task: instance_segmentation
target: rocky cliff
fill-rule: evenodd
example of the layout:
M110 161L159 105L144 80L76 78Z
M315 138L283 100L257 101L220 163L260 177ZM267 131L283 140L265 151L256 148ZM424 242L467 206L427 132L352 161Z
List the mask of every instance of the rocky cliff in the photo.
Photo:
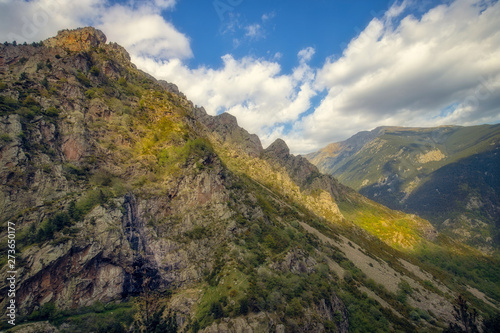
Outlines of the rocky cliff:
M0 209L2 214L1 252L7 253L7 221L16 224L16 300L19 323L26 332L34 330L84 332L96 331L313 332L343 332L367 329L415 331L420 328L438 329L451 320L453 298L467 279L456 282L439 267L424 264L410 252L422 248L439 249L441 240L459 256L469 249L438 236L428 222L377 205L321 173L304 158L291 155L285 143L279 140L264 150L258 137L239 127L235 118L227 113L213 117L194 105L171 83L157 81L131 64L124 48L108 42L102 32L90 28L62 32L47 41L30 45L0 45L0 53L6 65L0 81ZM494 299L482 300L469 294L484 314L498 306ZM1 279L0 302L4 310L8 300L6 279ZM2 276L7 273L6 258L2 256ZM482 290L495 298L495 290Z

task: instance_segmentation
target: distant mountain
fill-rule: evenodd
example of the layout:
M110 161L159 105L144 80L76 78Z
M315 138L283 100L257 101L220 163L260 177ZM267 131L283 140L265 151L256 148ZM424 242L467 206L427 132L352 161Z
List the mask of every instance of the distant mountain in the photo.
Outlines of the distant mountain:
M30 45L0 44L0 56L4 66L0 72L0 228L0 307L12 315L8 307L15 302L16 327L2 319L0 328L8 332L436 332L453 322L453 305L459 294L485 318L493 316L500 307L500 262L437 232L427 220L390 209L367 198L325 174L303 157L291 155L285 141L278 140L264 150L258 137L238 126L237 119L230 114L208 115L203 108L196 107L171 83L157 80L137 69L122 46L107 42L103 33L93 28L61 31L56 37ZM16 283L6 280L14 274Z
M305 156L323 172L337 177L340 182L357 190L363 195L391 208L417 214L428 220L439 229L487 252L500 247L500 124L467 127L447 126L432 128L415 128L381 127L369 132L361 132L345 141L331 144L317 152Z

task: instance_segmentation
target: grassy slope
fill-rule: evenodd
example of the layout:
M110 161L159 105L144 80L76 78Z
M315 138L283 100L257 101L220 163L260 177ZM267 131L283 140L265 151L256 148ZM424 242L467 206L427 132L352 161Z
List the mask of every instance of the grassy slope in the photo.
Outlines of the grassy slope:
M468 127L446 127L426 129L400 128L387 128L376 137L367 142L356 153L345 159L341 159L342 149L349 149L352 145L351 139L337 145L333 151L330 147L314 155L308 156L325 172L331 172L343 183L356 189L368 197L392 208L418 214L440 227L445 220L451 219L452 226L446 229L456 234L462 230L473 230L473 236L466 240L471 244L481 247L492 242L486 240L489 236L496 240L498 217L498 169L493 165L498 164L498 153L500 138L500 125L483 125ZM479 207L470 208L470 202L479 202ZM482 222L473 222L477 219ZM473 226L478 223L482 225Z
M83 215L97 205L105 205L101 200L120 196L126 191L133 191L145 197L162 194L163 185L183 174L187 160L196 160L209 156L213 148L232 175L228 185L233 196L227 204L234 207L234 223L241 232L235 239L221 243L219 249L222 260L207 271L204 280L191 288L203 291L193 312L192 326L206 327L220 316L235 317L254 312L267 311L288 317L290 327L303 325L305 311L336 291L347 304L352 331L388 331L390 327L406 331L414 331L416 326L422 325L437 329L436 318L412 320L399 318L358 291L357 285L366 285L407 318L412 310L411 306L372 281L333 245L325 244L302 228L298 221L306 223L334 240L343 234L358 242L373 256L391 262L394 256L415 260L368 236L360 230L345 223L334 207L334 200L319 193L310 194L301 192L284 171L261 160L239 154L240 158L234 158L233 147L213 145L193 130L184 99L163 91L136 71L130 69L128 82L102 83L87 89L90 100L100 98L117 113L106 121L93 122L90 130L98 135L99 149L105 154L97 156L101 169L88 169L86 165L67 166L67 177L82 185L84 194L76 203ZM337 203L343 216L389 243L414 245L426 243L418 232L407 225L416 222L413 218L357 198ZM125 311L130 318L129 306L122 311L89 309L97 316L87 319L88 315L58 312L37 319L49 319L56 324L64 322L77 327L108 314L118 322L127 322L122 318ZM292 249L302 249L304 255L313 258L317 263L310 272L293 273L270 269L270 265L281 261ZM4 113L21 113L28 125L31 112L47 117L41 108L30 108L18 104ZM329 259L338 263L351 275L345 280L328 267ZM239 214L241 204L263 213L258 220ZM186 241L199 241L207 235L190 234ZM394 241L386 233L402 233L403 241ZM180 298L191 290L174 290L173 299ZM96 188L108 198L94 197ZM99 66L99 54L93 54L95 66ZM54 237L68 237L56 229ZM394 267L400 272L405 272L402 267L394 263ZM31 147L31 153L36 154L37 147ZM54 212L59 210L56 202L53 207ZM478 272L480 284L483 272ZM106 329L115 323L106 323ZM336 325L334 320L325 324ZM38 241L26 239L26 243ZM104 155L110 160L100 159ZM40 87L40 94L46 91ZM443 273L444 279L451 279ZM60 117L66 117L62 111Z

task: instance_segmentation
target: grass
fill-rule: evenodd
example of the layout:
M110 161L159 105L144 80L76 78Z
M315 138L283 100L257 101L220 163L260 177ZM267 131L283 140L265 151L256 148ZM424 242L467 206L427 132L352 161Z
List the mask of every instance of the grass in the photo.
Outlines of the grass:
M223 190L227 197L223 202L234 214L235 235L224 237L225 220L221 223L212 216L193 215L197 220L196 227L178 237L173 233L167 236L180 245L209 242L222 237L224 244L217 243L211 249L217 258L201 282L188 286L202 290L199 301L194 306L193 321L201 328L206 327L219 318L243 316L250 312L266 311L300 324L304 313L314 308L323 300L328 303L333 293L340 294L349 309L348 314L354 332L389 331L389 321L398 329L412 328L407 321L393 318L370 299L356 291L354 284L365 283L378 292L385 293L374 281L368 282L364 273L331 247L326 246L316 237L302 229L297 221L303 221L334 239L338 231L365 240L364 248L377 257L395 261L403 255L368 237L359 229L342 230L339 216L332 207L339 204L344 216L371 233L391 242L396 233L412 245L419 240L419 223L402 214L393 212L375 204L358 201L335 203L326 191L304 191L294 183L284 168L247 155L235 146L213 143L192 127L197 126L192 118L186 118L186 102L176 96L164 92L148 79L143 79L131 69L117 68L121 79L90 88L91 83L97 82L102 76L98 66L100 57L111 58L109 53L92 54L93 68L88 75L78 73L79 86L87 97L82 103L90 103L89 99L100 98L110 110L109 118L87 123L96 151L91 153L102 154L89 163L64 164L64 169L70 184L86 185L78 200L75 194L71 203L66 197L64 206L71 222L80 221L98 204L108 208L112 203L108 199L132 191L146 204L149 198L158 199L161 195L140 192L152 184L168 191L170 185L179 183L179 178L165 187L164 183L178 176L194 176L222 166L222 174L217 175L228 186ZM69 325L68 331L111 331L117 322L123 329L135 314L132 306L105 306L97 304L94 308L65 312L49 308L33 317L41 320L45 317L61 327L63 322ZM328 248L332 255L351 275L350 282L344 285L320 258ZM26 118L35 116L39 111L35 99L24 97L22 106L2 98L1 107L12 112L21 106ZM298 270L281 269L274 265L283 263L287 255L293 252L302 264ZM53 223L60 232L66 227L67 217L61 215L47 219L43 228ZM64 110L55 107L44 114L58 122L64 119ZM69 230L52 244L69 239L74 236ZM330 329L334 329L340 314L335 312L333 321L326 323ZM154 216L148 220L147 228L155 228L155 221L162 219ZM287 322L287 331L292 331L292 322ZM426 316L415 311L413 318ZM166 214L173 226L176 219ZM194 268L204 267L199 263L192 263ZM404 304L396 303L407 312ZM229 237L233 243L226 247Z
M403 213L392 211L375 203L366 203L363 205L347 201L343 201L339 203L340 209L345 218L353 222L357 225L388 244L399 249L410 249L422 240L421 232L422 226L425 226L425 222L420 222Z
M27 318L22 318L21 323L7 332L15 332L24 330L23 324L32 322L49 320L50 323L57 327L63 332L85 333L86 332L108 332L114 329L114 332L126 332L126 329L131 325L135 311L133 306L133 302L103 304L98 302L92 306L70 310L59 311L55 306L50 307L51 303L47 303L38 310L34 312ZM60 325L65 324L63 329Z

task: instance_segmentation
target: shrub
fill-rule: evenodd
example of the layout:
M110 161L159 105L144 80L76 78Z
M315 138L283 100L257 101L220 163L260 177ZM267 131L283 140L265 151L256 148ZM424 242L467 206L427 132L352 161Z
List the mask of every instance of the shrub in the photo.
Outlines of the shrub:
M84 93L87 98L92 99L96 97L97 91L95 88L90 88L92 89L89 89Z
M75 221L80 221L83 215L83 213L76 205L75 201L71 201L68 208L68 213L71 219L72 219Z
M410 296L413 292L412 288L406 280L402 279L398 284L398 290L396 296L397 300L402 304L406 304L407 298L409 294Z
M56 306L53 302L49 302L44 304L39 308L39 309L35 311L29 316L29 320L51 320L57 317L58 313Z
M410 315L411 320L416 321L418 321L420 318L420 316L418 312L414 310L412 310L409 315Z
M217 302L212 303L209 311L213 318L216 319L222 318L224 316L224 312L222 308L222 306L219 301L215 301Z
M58 117L59 115L59 110L57 108L53 107L49 107L44 113L46 116L51 117Z
M124 77L120 77L118 80L118 84L125 87L127 86L127 81Z
M2 133L0 136L0 141L7 143L12 141L12 139L8 134Z
M49 88L48 81L47 77L44 77L41 82L42 86L46 88L47 89Z
M202 226L195 226L192 230L185 232L184 236L185 235L188 238L192 240L199 240L205 237L206 233L206 228Z
M11 112L15 111L18 107L18 102L15 100L11 98L3 96L0 96L0 112Z
M292 317L299 317L303 315L303 307L300 301L300 299L296 298L295 298L287 305L286 310L286 315Z
M87 87L90 87L91 85L91 83L89 79L80 71L78 71L76 75L77 80L82 84Z
M98 76L100 73L100 69L98 67L94 66L93 65L89 72L90 74L94 76Z
M239 313L243 315L244 315L248 314L249 308L249 302L248 298L242 298L239 303Z
M67 226L71 226L72 222L69 214L65 212L60 212L62 213L58 213L51 218L43 222L35 237L34 238L35 242L43 242L49 240L53 238L54 233L61 230Z

